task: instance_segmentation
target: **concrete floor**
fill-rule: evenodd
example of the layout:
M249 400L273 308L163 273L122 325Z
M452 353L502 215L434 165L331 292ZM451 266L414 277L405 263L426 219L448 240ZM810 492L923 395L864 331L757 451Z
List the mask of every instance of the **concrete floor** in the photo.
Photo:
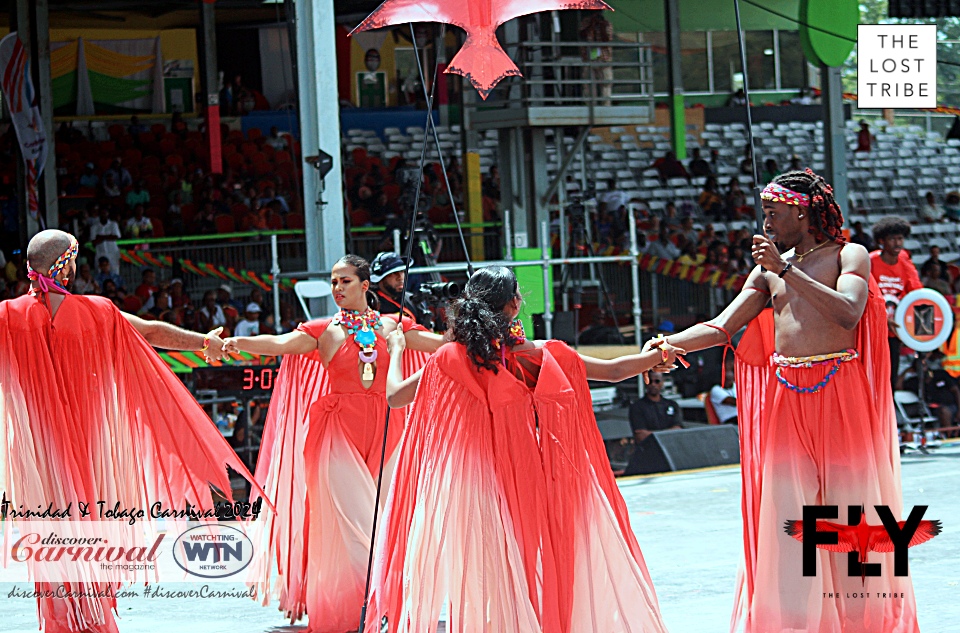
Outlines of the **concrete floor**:
M672 633L725 633L728 629L741 544L739 468L731 468L625 479L619 484L631 512L631 519L655 585L665 622ZM944 532L932 541L910 550L910 565L923 633L946 633L960 630L960 506L955 496L960 479L960 442L946 445L929 456L908 456L903 459L904 506L929 505L926 518L941 519ZM304 626L288 627L277 610L261 607L249 599L193 600L162 600L137 597L120 601L120 628L123 633L149 633L175 631L186 633L292 633L306 630ZM8 597L8 593L21 575L15 569L0 570L0 631L12 633L35 633L37 629L35 601ZM170 587L180 589L191 586L182 584Z

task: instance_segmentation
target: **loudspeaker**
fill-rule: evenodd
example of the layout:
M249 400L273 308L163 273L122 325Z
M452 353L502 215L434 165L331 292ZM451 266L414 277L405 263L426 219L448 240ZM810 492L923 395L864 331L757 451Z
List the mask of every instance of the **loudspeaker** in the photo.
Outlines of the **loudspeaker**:
M610 410L595 412L595 417L602 437L604 441L611 440L617 440L633 437L633 431L630 423L628 410L622 408Z
M624 475L646 474L675 471L722 465L736 464L740 462L738 428L733 425L714 425L703 427L659 431L655 432L637 446Z

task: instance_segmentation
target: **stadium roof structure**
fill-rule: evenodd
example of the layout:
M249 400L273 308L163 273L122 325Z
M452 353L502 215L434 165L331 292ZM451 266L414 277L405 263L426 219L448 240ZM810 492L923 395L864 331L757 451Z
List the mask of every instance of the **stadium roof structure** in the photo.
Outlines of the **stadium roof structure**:
M51 28L110 28L155 29L200 27L200 20L197 0L60 0L48 0ZM614 10L608 17L616 29L623 32L655 32L664 30L663 0L607 0ZM773 29L796 30L800 0L743 0L741 9L745 30ZM681 29L685 31L734 30L733 3L728 0L679 0ZM221 24L249 24L275 22L279 13L283 18L283 1L266 3L262 0L216 0L217 22ZM364 16L380 5L380 0L334 0L336 16ZM8 21L7 15L0 14L0 25Z
M160 29L200 27L200 14L197 0L138 0L134 3L127 0L48 0L51 28L105 28ZM283 0L276 2L265 2L261 0L216 0L214 4L219 24L250 24L276 22L278 16L285 18ZM380 4L379 0L334 0L336 15L365 15L372 11ZM8 22L8 16L0 12L0 25Z

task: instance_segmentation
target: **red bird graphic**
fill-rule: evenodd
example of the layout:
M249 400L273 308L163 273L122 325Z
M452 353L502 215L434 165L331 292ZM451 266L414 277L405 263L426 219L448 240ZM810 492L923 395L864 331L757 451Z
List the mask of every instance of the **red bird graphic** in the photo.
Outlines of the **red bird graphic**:
M888 553L894 551L894 545L883 524L877 526L866 524L866 512L861 512L860 523L855 526L840 524L822 520L816 522L817 532L835 532L839 535L837 544L817 544L818 548L837 553L858 552L858 559L861 565L865 565L868 552ZM921 520L907 547L913 547L937 536L941 531L941 522L937 520ZM797 540L803 543L803 522L799 520L786 520L784 527L785 532ZM862 575L862 582L865 582L865 567L861 567ZM906 522L900 521L898 525L901 530Z
M487 97L499 81L508 76L520 76L519 70L501 47L494 33L499 26L514 18L544 11L569 9L596 10L611 9L603 0L450 0L443 2L436 0L386 0L352 32L363 31L412 22L441 22L459 27L468 33L466 42L445 71L462 75L477 89L483 99Z

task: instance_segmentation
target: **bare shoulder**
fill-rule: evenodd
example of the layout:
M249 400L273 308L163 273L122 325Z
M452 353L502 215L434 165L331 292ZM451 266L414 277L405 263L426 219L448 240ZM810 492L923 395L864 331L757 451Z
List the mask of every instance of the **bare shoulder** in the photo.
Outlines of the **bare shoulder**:
M855 263L864 262L869 265L869 253L865 247L859 244L847 242L842 246L841 255L841 262L845 263L848 262Z
M761 266L755 266L749 274L742 288L741 293L752 290L762 290L769 293L770 289L766 271Z
M846 243L840 252L840 267L842 273L853 273L861 277L866 281L870 275L871 263L869 253L862 245L858 244Z
M385 337L395 330L396 330L398 326L398 322L392 317L383 317L381 320L381 334Z

